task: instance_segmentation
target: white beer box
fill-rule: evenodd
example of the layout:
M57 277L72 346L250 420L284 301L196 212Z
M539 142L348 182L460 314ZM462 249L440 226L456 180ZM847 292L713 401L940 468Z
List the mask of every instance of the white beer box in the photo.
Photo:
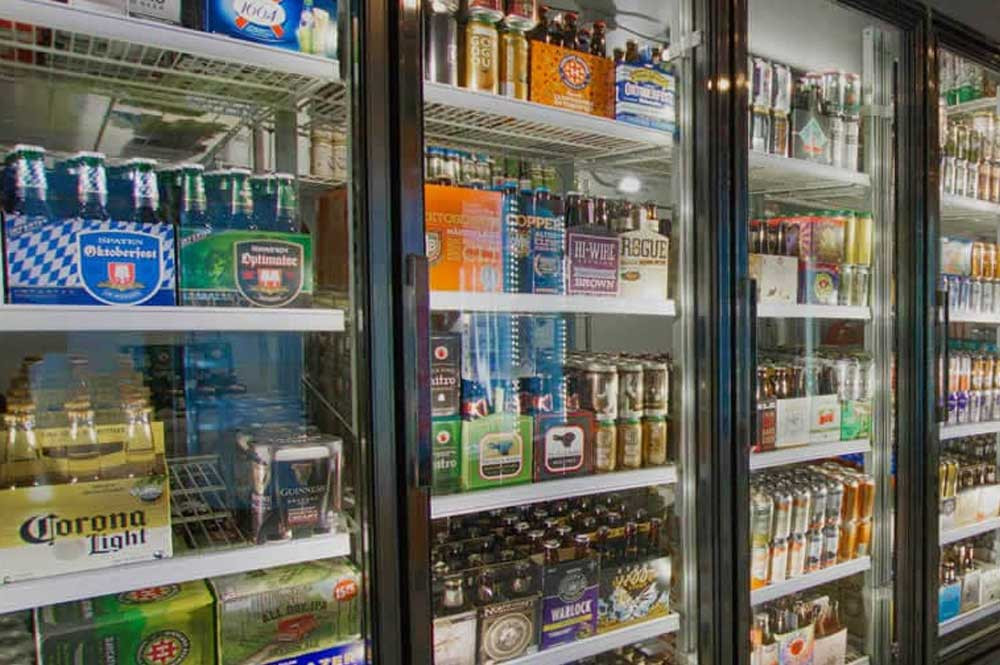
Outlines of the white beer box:
M776 400L776 433L775 448L791 447L809 444L810 438L810 399L809 397Z
M834 395L817 395L810 398L810 431L809 438L810 442L831 442L840 440L841 408L838 396Z

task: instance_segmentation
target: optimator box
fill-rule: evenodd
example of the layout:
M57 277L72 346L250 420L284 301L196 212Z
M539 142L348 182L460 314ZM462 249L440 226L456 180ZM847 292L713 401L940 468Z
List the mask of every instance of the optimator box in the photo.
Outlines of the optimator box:
M612 60L574 50L533 40L530 45L531 76L529 93L531 101L556 107L614 119L614 68Z
M48 428L35 431L44 462L16 462L3 465L4 470L20 480L17 487L0 492L0 514L4 515L0 532L0 559L3 563L3 577L13 581L115 566L128 563L171 557L173 552L170 525L169 490L163 451L163 424L156 422L152 424L153 448L138 461L127 453L125 425L98 425L97 430L97 451L87 456L67 456L68 445L94 447L92 443L69 444L69 431L64 428ZM34 478L35 486L23 479ZM69 482L69 474L78 479Z
M477 292L497 292L503 290L503 248L502 225L503 206L501 193L468 188L434 185L425 185L425 207L426 249L430 265L430 289L437 290Z

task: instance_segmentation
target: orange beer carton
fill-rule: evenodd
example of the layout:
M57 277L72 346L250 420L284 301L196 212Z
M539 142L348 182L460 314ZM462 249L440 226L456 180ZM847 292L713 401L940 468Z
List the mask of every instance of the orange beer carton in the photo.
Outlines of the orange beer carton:
M431 290L486 292L498 292L503 290L502 193L453 186L425 185L425 221L427 252L430 264L430 286Z
M529 92L531 101L566 109L614 119L614 65L611 59L595 56L578 51L537 41L531 41L531 72Z

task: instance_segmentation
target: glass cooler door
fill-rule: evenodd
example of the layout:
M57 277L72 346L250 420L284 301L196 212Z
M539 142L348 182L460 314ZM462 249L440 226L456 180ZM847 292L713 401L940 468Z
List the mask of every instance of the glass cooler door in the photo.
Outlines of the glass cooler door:
M356 269L351 68L351 5L330 0L245 3L125 0L6 0L0 7L0 142L3 150L0 357L0 661L59 663L364 663L370 632L367 462L360 445L366 430L367 379L358 358L366 347L357 325L367 278Z
M686 2L629 2L617 9L572 1L555 7L523 0L428 1L422 4L424 48L424 206L430 318L430 404L433 471L428 533L432 615L427 620L436 665L520 663L686 662L696 649L693 475L690 469L693 383L690 144L691 54L683 48L693 20Z
M873 18L824 0L791 4L777 0L752 0L749 4L749 56L747 60L749 164L749 273L753 281L756 322L751 377L755 409L749 465L751 663L767 665L794 653L810 652L817 663L890 663L894 465L893 361L894 339L893 71L900 31Z

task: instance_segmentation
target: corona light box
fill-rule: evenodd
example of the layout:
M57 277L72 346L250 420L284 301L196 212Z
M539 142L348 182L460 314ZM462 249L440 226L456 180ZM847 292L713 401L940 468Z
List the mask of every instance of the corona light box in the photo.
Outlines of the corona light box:
M180 298L183 305L200 306L263 307L269 308L290 307L310 307L312 298L313 272L311 237L307 234L234 230L214 231L206 227L180 229Z

